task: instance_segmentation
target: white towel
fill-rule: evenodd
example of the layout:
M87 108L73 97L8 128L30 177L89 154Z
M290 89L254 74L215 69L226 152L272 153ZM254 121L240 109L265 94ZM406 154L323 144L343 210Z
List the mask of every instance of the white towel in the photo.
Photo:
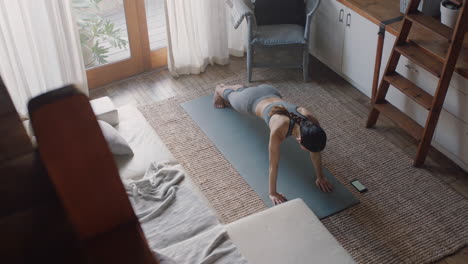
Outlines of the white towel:
M230 240L224 228L219 222L215 215L193 191L182 183L185 173L180 165L168 163L153 163L147 171L141 180L125 182L125 186L134 210L140 221L143 230L150 246L155 252L162 264L183 263L215 264L234 263L247 263Z

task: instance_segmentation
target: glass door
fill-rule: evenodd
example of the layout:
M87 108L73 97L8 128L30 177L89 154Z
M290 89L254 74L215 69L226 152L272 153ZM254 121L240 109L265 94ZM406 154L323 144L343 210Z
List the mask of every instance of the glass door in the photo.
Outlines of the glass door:
M145 0L146 14L148 29L148 34L150 46L151 54L151 64L152 68L157 68L162 66L167 65L167 49L166 51L167 43L166 26L165 19L164 0Z
M147 27L152 25L147 24L146 14L148 13L150 18L157 18L159 25L165 20L163 5L163 0L156 0L155 2L159 8L153 8L159 12L153 15L152 0L72 0L79 31L84 63L86 67L89 88L94 88L158 67L163 66L167 64L165 45L165 30L163 39L161 34L154 34L158 39L155 52L151 50L151 38Z

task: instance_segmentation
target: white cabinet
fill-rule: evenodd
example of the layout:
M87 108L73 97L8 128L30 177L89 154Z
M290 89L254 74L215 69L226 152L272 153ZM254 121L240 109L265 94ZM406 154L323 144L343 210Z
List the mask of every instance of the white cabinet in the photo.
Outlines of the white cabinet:
M311 24L310 51L314 56L326 64L335 71L341 72L342 57L344 36L344 27L345 7L337 1L323 0L321 3L315 15Z
M371 95L376 46L378 26L336 1L332 0L323 0L317 12L314 17L311 27L310 50L313 55L334 70L351 80L356 87L368 96Z
M435 147L445 154L455 162L463 168L468 171L468 124L459 119L450 113L446 111L442 111L436 130L434 138L435 138Z
M372 85L375 60L376 49L379 27L357 13L347 8L345 19L345 33L343 51L342 68L341 70L343 74L352 80L363 93L370 97L372 93Z

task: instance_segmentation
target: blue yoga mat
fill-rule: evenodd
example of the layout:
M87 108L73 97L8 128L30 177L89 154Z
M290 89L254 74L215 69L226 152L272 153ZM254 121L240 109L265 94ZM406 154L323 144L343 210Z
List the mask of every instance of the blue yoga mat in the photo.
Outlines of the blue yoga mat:
M205 96L181 104L184 109L212 141L218 149L267 205L272 206L268 193L268 171L269 161L268 152L269 130L264 121L256 116L241 114L230 108L217 109L213 107L212 96ZM301 148L294 139L288 138L281 146L281 153L277 184L277 191L282 193L290 200L300 197L320 219L324 218L347 208L360 202L325 168L324 174L334 187L334 191L330 193L324 193L315 186L316 175L309 154Z

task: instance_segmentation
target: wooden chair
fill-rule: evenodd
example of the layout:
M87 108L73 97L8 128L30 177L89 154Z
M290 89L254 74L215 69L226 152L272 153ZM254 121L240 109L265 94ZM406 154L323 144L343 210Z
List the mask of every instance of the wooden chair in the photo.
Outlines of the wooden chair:
M3 182L0 186L1 202L0 228L2 235L0 239L0 262L5 263L27 263L31 262L62 263L158 263L148 245L122 185L116 166L86 96L70 86L34 98L29 105L31 119L38 145L38 150L33 148L4 85L0 79L0 172Z
M302 68L304 81L308 82L309 60L309 47L310 25L313 17L320 3L320 0L305 0L305 25L292 24L288 24L289 22L281 22L280 16L275 19L276 24L270 25L258 25L254 10L258 8L263 8L263 6L254 7L249 0L228 0L227 3L230 9L234 27L238 28L244 18L248 21L247 61L248 81L252 82L252 71L254 67L283 68ZM283 56L277 56L278 60L270 60L269 58L273 57L280 51L288 50L292 52ZM262 51L269 50L263 58L263 62L254 58ZM301 52L301 61L289 59L294 56L295 51Z

